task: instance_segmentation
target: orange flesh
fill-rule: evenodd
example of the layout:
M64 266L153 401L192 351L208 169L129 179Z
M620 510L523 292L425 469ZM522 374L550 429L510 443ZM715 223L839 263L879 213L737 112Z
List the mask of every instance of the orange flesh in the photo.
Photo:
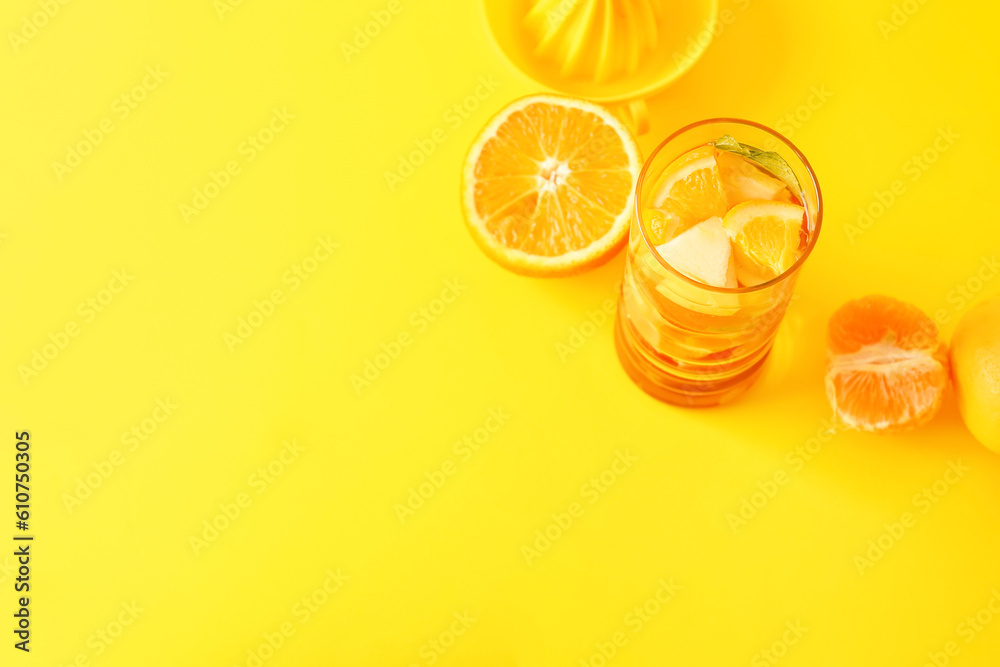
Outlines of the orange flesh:
M830 320L828 331L829 370L827 376L827 394L838 416L847 425L867 431L903 431L922 425L931 419L940 407L948 380L946 347L939 341L937 326L928 316L914 306L888 297L875 295L847 303Z
M671 163L660 176L652 191L650 207L645 213L651 241L656 245L664 243L712 216L724 217L737 204L746 201L769 201L733 198L732 193L755 179L761 184L755 191L773 193L772 201L786 202L802 207L800 199L770 173L744 157L706 144L685 153ZM781 254L780 249L788 246L794 250L793 262L808 246L808 218L803 210L800 229L790 231L781 220L764 216L748 223L744 230L746 241L760 247L758 255L778 260ZM766 269L741 271L740 275L754 282L739 282L738 287L752 286L776 277L777 273ZM734 250L745 263L750 261L734 243ZM701 167L686 173L694 164Z
M633 182L628 155L620 137L598 116L584 110L545 104L532 104L512 114L484 146L475 168L474 202L476 211L488 231L503 246L533 255L556 256L584 248L607 234L629 199Z

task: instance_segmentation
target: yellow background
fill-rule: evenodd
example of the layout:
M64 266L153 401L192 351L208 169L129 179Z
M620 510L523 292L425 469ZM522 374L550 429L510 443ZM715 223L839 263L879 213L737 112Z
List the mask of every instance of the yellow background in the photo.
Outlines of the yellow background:
M1000 617L965 641L958 625L987 605L1000 580L1000 459L970 438L951 398L937 420L916 433L887 438L841 432L797 473L785 457L820 432L830 412L823 391L825 322L842 301L876 291L906 299L941 317L947 335L968 305L958 294L1000 245L995 209L1000 55L995 2L909 2L897 31L879 31L894 11L892 2L722 1L735 16L692 70L652 101L653 128L640 142L647 154L664 135L691 121L725 114L779 125L786 114L801 114L790 136L811 159L826 195L825 225L764 377L734 406L697 412L658 404L631 384L615 359L610 322L594 328L578 351L562 359L558 351L615 292L623 257L580 277L547 281L514 276L485 259L464 229L457 186L465 151L492 112L539 88L504 60L490 40L478 2L400 0L402 11L349 62L341 47L388 2L244 1L221 15L211 0L184 3L71 0L24 44L0 46L2 162L0 177L0 274L3 476L12 473L15 431L29 429L33 443L32 652L13 650L11 547L0 556L2 665L253 665L252 652L288 621L295 632L263 665L519 665L600 665L596 645L626 633L612 665L759 665L790 622L808 629L779 665L921 665L954 640L959 651L949 665L994 665L1000 658ZM384 175L438 127L446 139L405 182L391 191ZM52 165L108 117L115 130L61 182ZM185 222L180 207L233 159L241 170L203 212ZM584 513L529 565L522 549L575 501ZM285 301L233 352L225 337L276 289ZM395 507L448 460L455 472L403 523ZM898 178L906 188L864 234L849 241L847 227ZM780 470L789 480L735 533L727 518ZM511 416L467 462L452 448L498 408ZM906 511L917 521L863 574L855 561ZM412 342L359 394L350 380L402 333ZM661 579L683 587L635 634L625 615L654 596ZM327 237L340 247L295 291L283 278ZM948 127L960 136L914 183L903 169ZM242 493L252 501L198 554L190 540ZM142 83L147 66L169 73L125 119L112 111L115 100ZM252 162L240 144L268 124L276 107L295 117ZM620 449L638 459L592 504L583 486L611 465ZM178 406L134 452L120 440L168 398ZM945 476L953 460L970 469L925 514L913 497ZM27 383L21 369L71 322L80 331ZM449 108L474 93L481 76L501 83L461 124L444 120ZM250 477L293 439L305 449L263 488ZM350 578L303 622L295 607L339 570ZM0 11L2 31L16 33L39 7L34 0L8 0ZM119 466L70 512L66 499L117 450ZM89 322L87 306L123 267L134 278ZM465 611L475 620L442 656L428 647ZM419 323L449 279L466 289L423 329ZM97 639L132 601L144 610L109 646ZM1 540L11 546L13 497L5 484ZM806 110L813 86L830 92L829 99ZM996 278L979 284L978 297L1000 289Z

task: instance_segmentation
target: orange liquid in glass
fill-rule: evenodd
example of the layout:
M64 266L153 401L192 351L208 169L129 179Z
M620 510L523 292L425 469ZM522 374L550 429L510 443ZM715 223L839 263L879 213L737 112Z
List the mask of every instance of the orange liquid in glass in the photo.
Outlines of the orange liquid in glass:
M727 402L747 389L760 373L791 298L799 269L815 242L820 225L821 197L808 164L789 143L788 150L777 149L796 172L805 190L795 197L806 209L800 261L785 273L760 285L726 289L701 284L669 266L657 253L643 212L651 208L655 183L673 159L726 133L763 146L770 131L753 123L746 128L736 126L746 121L706 121L681 131L666 141L648 161L638 185L616 327L616 348L625 371L643 390L661 400L685 406L709 406ZM692 136L676 138L686 132L706 139L692 146ZM673 141L688 150L670 150Z

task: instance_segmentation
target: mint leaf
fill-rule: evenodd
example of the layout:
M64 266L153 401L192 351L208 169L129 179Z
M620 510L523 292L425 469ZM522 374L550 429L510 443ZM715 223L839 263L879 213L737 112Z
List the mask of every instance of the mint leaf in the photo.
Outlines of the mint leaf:
M743 155L749 157L748 153L745 148L730 135L726 134L712 144L718 148Z
M722 136L718 141L711 142L716 148L737 154L756 163L788 185L801 199L802 189L794 173L786 161L778 153L770 151L763 151L747 144L741 144L731 136L727 134Z

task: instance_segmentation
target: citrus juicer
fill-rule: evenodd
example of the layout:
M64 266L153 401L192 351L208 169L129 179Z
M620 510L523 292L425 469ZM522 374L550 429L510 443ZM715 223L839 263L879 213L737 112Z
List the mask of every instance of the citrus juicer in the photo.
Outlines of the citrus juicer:
M606 105L639 135L649 130L649 114L645 100L686 72L698 59L710 43L718 11L718 0L483 0L490 31L501 51L524 73L539 83L563 94L585 98Z

